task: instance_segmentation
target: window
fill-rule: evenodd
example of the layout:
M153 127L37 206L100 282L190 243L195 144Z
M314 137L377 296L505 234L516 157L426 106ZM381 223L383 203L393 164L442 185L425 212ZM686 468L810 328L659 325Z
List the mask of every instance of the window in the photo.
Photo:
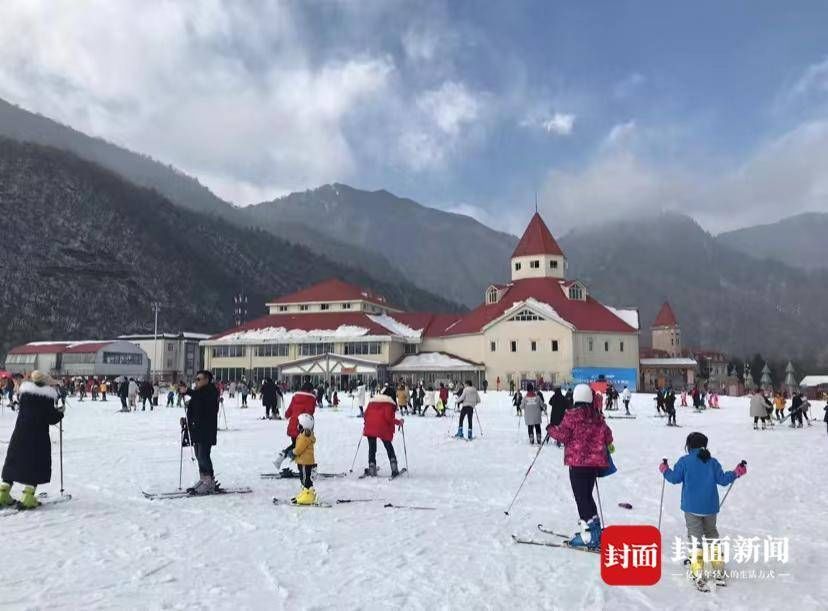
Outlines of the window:
M496 350L496 343L495 341L491 341L490 344L490 352L495 352Z
M558 261L556 260L552 260L551 262L550 260L550 265L551 269L557 269L558 267Z
M604 343L605 352L609 352L609 343L610 342L606 341Z
M131 353L109 352L103 352L103 364L136 365L143 365L143 355L139 353ZM64 355L64 363L66 363L66 357L71 355ZM86 362L94 362L94 354L92 361L83 361Z
M228 345L224 346L216 346L212 347L212 358L228 358L243 357L245 354L245 350L243 346L237 345Z
M510 342L510 351L514 353L517 352L517 341L513 340L511 341Z
M552 350L553 352L557 352L558 350L558 340L552 340Z
M498 293L497 289L493 288L488 292L487 298L488 302L489 303L497 303L498 299Z
M533 269L539 269L540 267L540 261L538 260L534 260L530 261L530 268Z
M289 353L289 344L266 344L264 345L257 345L255 348L255 356L260 357L286 357Z
M313 344L299 344L299 356L315 356L333 352L333 343L315 343Z
M173 352L174 350L174 344L171 342L170 341L167 345L167 351L169 352Z
M288 311L288 306L284 305L281 305L277 307L279 312L284 312Z
M624 352L624 341L620 341L620 352Z
M305 304L301 304L299 307L299 310L302 311L308 311L309 309L309 305Z
M579 285L574 285L569 288L569 298L573 300L584 300L583 288Z
M520 271L521 269L521 264L522 263L518 262L516 263L515 264L515 271Z
M166 363L166 368L168 369L172 369L173 365L173 359L169 358L167 358Z
M404 354L416 354L417 352L417 344L405 344L404 347Z
M537 342L533 340L533 341L530 342L530 348L532 352L536 352L537 350Z
M593 351L593 338L589 337L591 338L588 338L588 349L589 351Z
M344 355L376 355L381 354L381 344L378 342L356 342L352 343L344 343Z
M543 319L530 310L523 310L508 320L513 321L534 321L543 320Z
M35 354L8 354L5 363L9 364L13 363L20 364L31 364L35 363L37 355Z
M328 304L322 304L321 303L320 308L322 311L326 311L330 309L330 305Z
M227 382L232 381L238 381L247 376L247 371L243 368L213 368L212 370L215 380L219 380Z
M261 381L268 377L274 379L278 379L278 367L261 367L259 368L253 368L253 380L257 381Z
M341 305L341 309L346 310L350 310L351 308L351 303L342 303Z

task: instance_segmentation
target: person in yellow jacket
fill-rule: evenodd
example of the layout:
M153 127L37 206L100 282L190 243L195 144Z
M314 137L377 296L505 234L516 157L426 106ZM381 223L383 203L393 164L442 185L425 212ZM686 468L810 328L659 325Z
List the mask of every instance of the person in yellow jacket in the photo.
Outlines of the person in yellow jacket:
M302 488L300 492L291 500L297 505L312 505L316 503L316 496L312 480L312 472L315 465L314 445L316 440L313 432L314 426L314 419L312 415L303 412L298 418L298 426L299 432L293 452L294 458L299 470Z
M774 400L775 414L777 421L783 421L783 415L786 404L786 401L782 393L775 394Z
M107 393L109 389L106 379L102 379L99 386L99 390L101 397L102 402L107 400Z
M409 392L405 384L406 383L400 383L397 388L396 394L397 398L397 404L402 414L409 414L408 406L410 397Z

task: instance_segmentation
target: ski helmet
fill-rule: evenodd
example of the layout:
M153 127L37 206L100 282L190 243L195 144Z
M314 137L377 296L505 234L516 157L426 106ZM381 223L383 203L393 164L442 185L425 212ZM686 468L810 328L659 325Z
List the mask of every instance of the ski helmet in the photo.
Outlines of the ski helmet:
M298 416L298 424L302 429L312 431L314 427L314 419L312 415L305 413L303 413Z
M592 404L593 400L593 393L591 388L586 384L579 384L575 386L573 393L573 404L583 403Z

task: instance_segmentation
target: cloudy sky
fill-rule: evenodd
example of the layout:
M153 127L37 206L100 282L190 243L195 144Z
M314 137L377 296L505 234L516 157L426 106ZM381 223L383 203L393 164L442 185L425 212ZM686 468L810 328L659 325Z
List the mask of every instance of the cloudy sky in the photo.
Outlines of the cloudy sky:
M518 232L524 226L538 192L542 211L556 234L590 220L677 208L694 216L711 232L773 220L804 210L828 211L828 2L702 2L547 1L403 2L397 0L258 2L116 0L3 0L0 4L0 98L170 163L193 175L229 201L245 205L338 180L365 189L384 188L435 207L468 213L497 228Z

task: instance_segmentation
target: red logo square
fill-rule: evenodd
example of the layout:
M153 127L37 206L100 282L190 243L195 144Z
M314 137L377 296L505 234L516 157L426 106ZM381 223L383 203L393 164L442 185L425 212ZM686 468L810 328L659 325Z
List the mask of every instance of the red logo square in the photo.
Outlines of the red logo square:
M604 529L601 535L601 577L607 585L648 586L656 584L661 578L661 533L656 527L648 525L629 525L627 526L611 526Z

